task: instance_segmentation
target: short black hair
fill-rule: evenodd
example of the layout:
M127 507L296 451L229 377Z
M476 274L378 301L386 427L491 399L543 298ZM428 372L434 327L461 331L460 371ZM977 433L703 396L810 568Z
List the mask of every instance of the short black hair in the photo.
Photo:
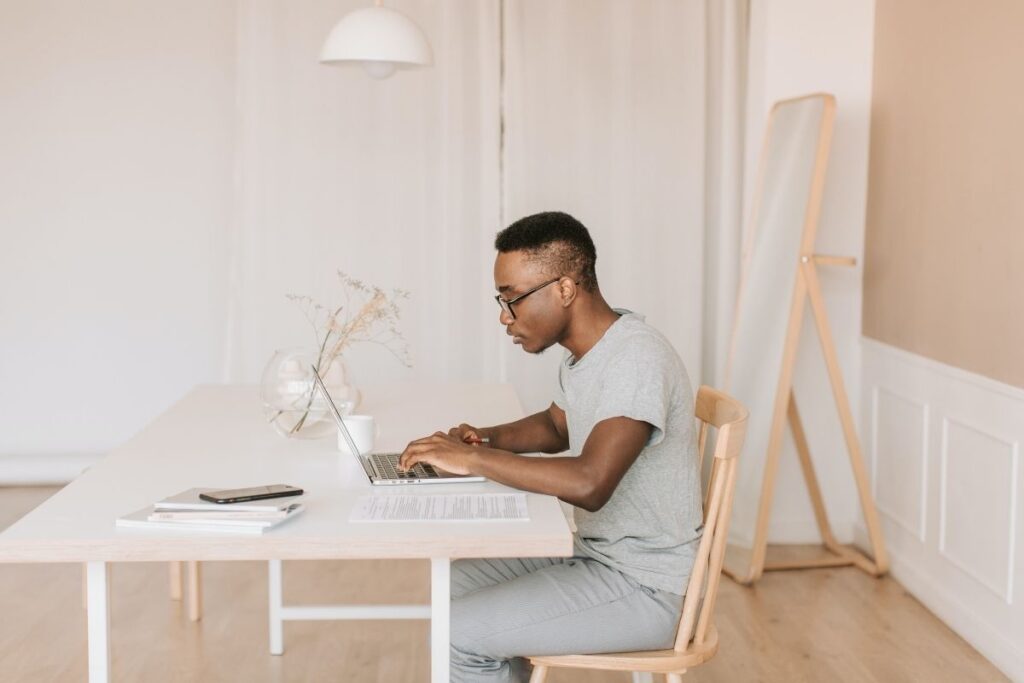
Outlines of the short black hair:
M530 259L541 263L551 276L573 276L584 289L591 292L596 291L598 286L596 271L596 248L587 228L574 217L564 212L548 211L527 216L518 220L497 234L495 241L495 249L501 253L526 251Z

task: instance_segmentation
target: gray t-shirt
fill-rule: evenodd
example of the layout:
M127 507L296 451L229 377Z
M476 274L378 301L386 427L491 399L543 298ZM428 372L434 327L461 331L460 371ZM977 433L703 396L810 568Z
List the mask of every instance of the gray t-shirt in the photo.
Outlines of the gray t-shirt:
M686 369L668 340L637 314L616 308L621 315L590 350L577 361L567 351L560 366L555 404L566 413L571 453L579 456L594 426L605 419L622 416L649 423L653 428L651 437L606 504L595 513L576 508L575 552L599 561L637 579L642 585L682 595L697 553L703 520L699 464L696 444L693 394Z

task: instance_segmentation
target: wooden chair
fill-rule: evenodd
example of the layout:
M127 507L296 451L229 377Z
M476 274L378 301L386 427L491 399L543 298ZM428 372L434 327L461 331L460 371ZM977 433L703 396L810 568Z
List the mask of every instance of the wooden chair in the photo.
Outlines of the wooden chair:
M668 683L681 683L685 671L710 659L718 650L718 634L712 619L723 562L735 486L738 457L745 434L748 411L742 404L729 396L708 386L701 386L697 394L695 412L700 425L698 447L702 465L709 425L718 429L712 467L704 502L704 531L686 591L673 649L651 651L528 657L534 666L531 683L543 683L550 668L577 668L666 674Z

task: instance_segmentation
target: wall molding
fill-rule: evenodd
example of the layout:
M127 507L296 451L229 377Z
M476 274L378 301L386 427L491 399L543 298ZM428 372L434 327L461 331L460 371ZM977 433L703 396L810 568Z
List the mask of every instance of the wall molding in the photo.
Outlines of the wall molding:
M67 484L89 467L100 460L103 455L95 453L54 453L52 454L0 454L0 486L58 485Z
M940 361L916 354L863 335L861 339L865 351L871 349L885 354L905 364L933 372L939 373L946 377L973 385L982 390L1000 395L1010 399L1024 404L1024 388L1018 387L944 363Z
M892 559L892 575L913 595L1012 679L1024 681L1024 601L1014 599L1014 588L1024 583L1024 565L1020 503L1024 485L1019 460L1020 443L1024 438L1024 390L863 337L861 410L863 433L869 436L872 490L876 491L879 476L904 473L911 479L917 472L885 467L885 457L919 457L902 453L920 438L924 452L919 481L886 482L890 491L903 487L924 492L921 533L916 533L886 507L879 505L887 546ZM892 395L924 407L925 426L892 420L880 430L879 395ZM862 523L854 528L856 543L866 546L868 539Z
M929 445L928 433L930 420L930 412L928 404L915 398L881 386L873 386L871 393L872 398L871 409L871 429L870 454L872 475L871 480L872 497L878 510L886 514L910 533L917 535L920 540L924 543L927 525L927 505L928 485L927 460ZM922 449L920 454L922 474L919 490L920 497L917 524L917 529L912 528L906 520L892 510L879 498L877 482L878 478L874 475L878 470L878 452L879 448L878 431L879 402L882 395L887 395L917 407L921 410Z
M1019 441L1004 436L960 418L948 416L943 419L940 455L939 518L938 551L947 560L988 588L1008 604L1012 604L1015 564L1015 522L1017 515L1017 495L1019 487L1015 485L1018 479ZM989 579L980 575L969 566L969 562L956 556L947 545L948 474L949 448L949 432L951 424L997 442L1007 447L1009 452L1010 465L1008 513L1008 536L1007 540L1008 556L1007 578L1004 586L993 585Z

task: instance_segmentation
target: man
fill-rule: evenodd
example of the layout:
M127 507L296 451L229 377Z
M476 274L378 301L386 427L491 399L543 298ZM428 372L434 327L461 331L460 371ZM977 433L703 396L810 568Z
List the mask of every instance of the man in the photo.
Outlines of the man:
M404 469L422 461L455 473L479 475L523 490L552 495L577 507L573 558L459 560L452 567L451 680L456 681L525 681L524 655L587 653L667 648L672 645L686 583L695 558L702 527L700 476L695 440L693 396L686 370L668 341L637 314L609 307L599 289L595 270L596 251L587 229L567 213L547 212L523 218L497 234L494 273L501 322L515 343L534 355L557 343L566 349L553 404L547 410L508 424L482 428L464 425L410 443L400 459ZM517 453L559 453L569 450L568 457L530 458Z

